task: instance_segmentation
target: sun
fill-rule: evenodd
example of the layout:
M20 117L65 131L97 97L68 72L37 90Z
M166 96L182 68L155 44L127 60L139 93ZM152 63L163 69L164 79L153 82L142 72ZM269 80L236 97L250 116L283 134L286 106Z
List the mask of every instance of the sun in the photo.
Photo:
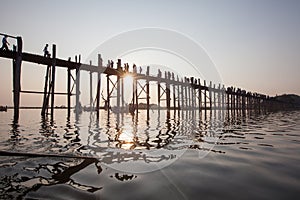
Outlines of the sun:
M133 83L133 76L131 74L127 74L123 77L124 83L125 85L129 85Z

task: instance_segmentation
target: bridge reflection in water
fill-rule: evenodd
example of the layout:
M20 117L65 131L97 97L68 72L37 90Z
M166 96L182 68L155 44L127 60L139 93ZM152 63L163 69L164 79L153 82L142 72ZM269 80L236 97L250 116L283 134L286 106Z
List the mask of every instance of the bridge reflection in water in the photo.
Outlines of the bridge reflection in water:
M80 118L76 120L67 119L63 125L63 120L52 121L46 118L42 119L39 123L33 124L38 110L27 110L23 114L33 117L30 119L24 116L22 121L18 124L12 123L10 127L10 137L1 142L1 150L7 152L15 152L17 156L13 157L1 156L1 178L3 186L1 192L5 198L11 195L15 197L19 195L24 196L30 193L34 193L44 187L66 184L72 187L92 193L102 189L89 184L78 183L74 177L87 169L93 168L93 174L101 174L104 168L118 171L109 177L121 181L128 181L137 177L139 173L155 171L171 164L182 156L187 149L195 149L205 156L211 149L216 153L221 153L212 149L222 135L223 123L226 116L226 110L221 110L200 113L192 110L181 111L176 109L169 116L163 111L152 110L151 117L148 121L144 110L140 110L138 116L124 113L106 115L105 111L101 111L102 120L97 120L93 112L83 112ZM32 152L29 155L23 152ZM62 110L56 112L66 112Z
M210 152L214 154L226 154L225 149L218 146L242 144L245 137L242 131L248 131L247 123L255 123L254 119L259 119L262 113L256 112L217 110L199 113L198 111L188 110L182 111L176 110L168 115L163 111L159 112L155 110L151 113L151 119L147 121L142 109L138 116L127 114L115 114L107 115L105 110L100 116L104 116L99 122L92 112L83 112L78 121L74 119L63 120L58 117L57 121L52 121L46 118L35 124L39 117L38 110L25 110L19 125L13 123L8 126L9 138L1 140L1 151L16 152L19 156L1 156L1 170L0 174L2 199L22 197L39 198L43 196L55 196L55 193L49 195L49 191L67 190L65 198L78 198L81 194L83 198L88 198L90 194L98 194L107 183L132 181L140 177L143 173L162 169L176 161L187 151L197 152L195 159L202 158ZM29 156L23 152L33 152ZM246 142L242 149L248 148ZM62 118L64 110L60 110L61 114ZM13 114L10 110L7 114ZM6 128L2 125L1 129Z

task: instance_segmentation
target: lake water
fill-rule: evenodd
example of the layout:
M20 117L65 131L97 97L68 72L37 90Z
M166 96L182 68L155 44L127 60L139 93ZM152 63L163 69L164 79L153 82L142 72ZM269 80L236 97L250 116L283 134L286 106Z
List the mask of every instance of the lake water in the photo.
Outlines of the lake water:
M264 112L241 112L213 111L200 114L196 111L171 111L169 116L163 111L150 110L150 120L145 119L146 113L142 109L136 117L129 114L117 114L101 111L99 122L93 113L83 112L77 120L73 115L70 120L66 118L66 110L55 110L55 120L41 119L39 110L21 110L19 124L13 123L12 111L0 112L0 151L19 153L13 156L0 156L0 199L234 199L297 199L300 194L300 111Z

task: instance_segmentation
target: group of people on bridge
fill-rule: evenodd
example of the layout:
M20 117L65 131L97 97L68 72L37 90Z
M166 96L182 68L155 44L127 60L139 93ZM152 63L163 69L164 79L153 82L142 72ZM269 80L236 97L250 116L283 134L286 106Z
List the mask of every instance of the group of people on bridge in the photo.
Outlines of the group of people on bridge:
M0 49L1 50L5 50L9 51L9 48L8 47L10 44L8 41L7 37L8 38L7 34L6 36L5 34L2 40L2 45ZM49 57L50 55L49 51L48 50L48 44L46 44L43 50L44 54L44 57Z

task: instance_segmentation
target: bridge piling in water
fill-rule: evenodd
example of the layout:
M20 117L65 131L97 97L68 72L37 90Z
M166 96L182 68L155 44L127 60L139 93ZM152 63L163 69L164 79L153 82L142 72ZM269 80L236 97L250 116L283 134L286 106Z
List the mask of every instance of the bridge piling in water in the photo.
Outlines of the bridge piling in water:
M71 115L71 80L72 76L70 67L68 67L67 70L67 113L69 119ZM69 62L70 60L72 58L69 58Z
M17 37L17 44L16 55L14 59L13 60L13 90L14 96L13 94L14 108L14 121L18 121L19 117L19 109L20 101L21 83L21 72L22 56L22 52L23 42L21 37Z
M56 70L56 45L53 45L52 48L52 78L51 85L52 83L51 92L51 118L53 121L54 117L54 109L55 93L55 86Z
M97 74L97 85L96 100L96 108L97 118L99 121L99 116L100 116L99 112L100 106L100 99L101 83L101 73L98 71ZM101 54L98 54L98 70L102 67L103 65L103 61L101 57Z

